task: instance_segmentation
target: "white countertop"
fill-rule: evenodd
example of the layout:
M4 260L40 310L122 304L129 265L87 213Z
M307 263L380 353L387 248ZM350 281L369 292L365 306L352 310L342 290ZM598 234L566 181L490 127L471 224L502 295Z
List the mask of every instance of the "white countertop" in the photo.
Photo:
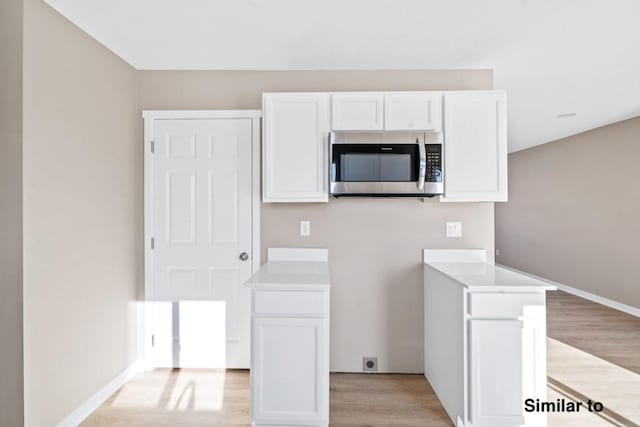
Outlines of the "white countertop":
M312 287L317 287L328 288L330 285L330 279L328 262L314 261L268 261L246 282L246 286L255 288Z
M425 251L424 264L453 279L460 284L471 290L499 291L556 290L556 287L544 281L497 266L491 263L480 261L478 250L433 250Z

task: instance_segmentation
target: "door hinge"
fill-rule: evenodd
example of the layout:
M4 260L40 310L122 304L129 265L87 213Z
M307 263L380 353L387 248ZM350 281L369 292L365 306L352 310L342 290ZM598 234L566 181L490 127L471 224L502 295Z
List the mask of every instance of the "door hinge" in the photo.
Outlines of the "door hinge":
M154 141L151 141L150 144L151 149L151 153L154 153L155 151L155 145Z
M155 240L152 236L150 244L151 245L151 249L152 251L155 247Z
M151 338L151 345L152 347L155 346L155 335L152 335Z

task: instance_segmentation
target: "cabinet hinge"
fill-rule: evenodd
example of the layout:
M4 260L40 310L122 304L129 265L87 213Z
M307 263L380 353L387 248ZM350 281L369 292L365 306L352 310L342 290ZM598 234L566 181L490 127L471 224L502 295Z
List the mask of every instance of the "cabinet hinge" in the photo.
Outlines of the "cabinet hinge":
M154 141L151 141L150 143L151 153L154 153L155 151L155 145Z
M155 240L152 236L150 244L151 245L151 249L152 251L155 247Z

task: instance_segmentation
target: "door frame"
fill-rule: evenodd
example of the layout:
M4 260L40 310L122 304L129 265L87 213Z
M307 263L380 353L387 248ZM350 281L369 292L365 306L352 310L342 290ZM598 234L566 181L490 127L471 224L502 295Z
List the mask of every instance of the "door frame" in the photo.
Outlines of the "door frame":
M143 362L143 368L149 370L155 368L152 364L153 314L150 304L153 300L153 252L151 243L153 235L153 162L152 144L154 140L153 128L156 120L203 119L250 119L252 124L252 145L251 168L252 202L251 265L253 274L260 268L260 220L261 138L261 110L143 110L142 115L144 122L144 281L143 297L138 306L138 349L139 357Z

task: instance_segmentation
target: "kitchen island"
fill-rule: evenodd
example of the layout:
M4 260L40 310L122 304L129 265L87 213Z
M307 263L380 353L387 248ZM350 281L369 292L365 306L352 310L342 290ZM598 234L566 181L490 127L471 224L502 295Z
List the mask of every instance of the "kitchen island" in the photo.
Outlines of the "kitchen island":
M251 366L250 377L252 418L254 426L328 426L329 418L329 312L330 280L328 264L328 250L322 249L269 248L267 262L251 278L246 284L251 290Z
M449 416L457 427L495 427L546 426L545 414L524 412L524 400L529 398L545 400L546 396L546 315L545 292L557 289L548 283L498 267L487 261L486 251L478 249L463 250L423 250L424 270L425 376L438 396Z

